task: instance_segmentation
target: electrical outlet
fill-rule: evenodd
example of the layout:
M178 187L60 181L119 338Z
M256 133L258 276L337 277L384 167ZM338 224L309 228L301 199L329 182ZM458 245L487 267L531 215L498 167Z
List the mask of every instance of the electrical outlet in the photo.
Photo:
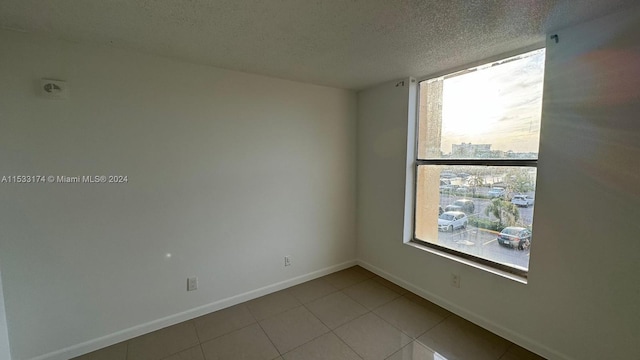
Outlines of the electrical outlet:
M460 288L460 278L459 274L452 273L451 276L451 286L456 288Z
M45 98L52 99L68 99L68 85L65 81L49 79L41 79L41 93Z
M284 259L284 266L286 267L291 265L291 257L289 256L285 256Z
M187 291L194 291L198 289L198 278L196 277L190 277L192 278L188 278L187 287Z

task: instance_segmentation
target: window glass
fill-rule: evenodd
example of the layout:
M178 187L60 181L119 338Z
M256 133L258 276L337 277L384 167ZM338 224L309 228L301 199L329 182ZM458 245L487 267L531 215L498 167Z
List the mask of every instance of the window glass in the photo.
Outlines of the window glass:
M538 154L544 67L544 49L542 49L476 68L421 82L420 87L421 98L418 159L463 159L467 158L484 159L537 159ZM442 174L444 178L448 178L448 174Z
M542 49L471 69L420 82L418 141L414 237L417 241L447 252L526 276L529 264L529 253L533 240L532 232L541 114L544 67L544 49Z

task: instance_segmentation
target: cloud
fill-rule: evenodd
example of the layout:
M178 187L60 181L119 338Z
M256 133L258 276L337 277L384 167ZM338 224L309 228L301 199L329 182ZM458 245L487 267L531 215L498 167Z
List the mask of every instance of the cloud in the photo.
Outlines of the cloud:
M544 70L544 49L511 62L507 61L498 65L483 67L476 71L444 79L442 151L449 154L452 144L467 142L478 144L492 144L492 150L512 150L520 152L538 152Z

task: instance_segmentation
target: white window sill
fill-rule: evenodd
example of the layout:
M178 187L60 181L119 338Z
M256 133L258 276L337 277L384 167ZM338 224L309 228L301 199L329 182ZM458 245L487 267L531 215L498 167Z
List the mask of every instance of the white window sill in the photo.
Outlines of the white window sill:
M528 279L524 277L498 269L494 268L490 266L479 263L472 260L461 257L442 251L421 244L413 241L407 241L405 245L443 257L472 267L478 269L512 280L522 284L528 284Z

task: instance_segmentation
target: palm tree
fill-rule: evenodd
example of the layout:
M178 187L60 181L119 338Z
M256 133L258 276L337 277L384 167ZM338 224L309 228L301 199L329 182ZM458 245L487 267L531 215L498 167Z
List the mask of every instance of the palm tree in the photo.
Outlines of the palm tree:
M508 172L505 180L507 184L507 188L510 193L521 194L534 190L535 186L527 169L521 169L513 170Z
M520 216L520 212L518 208L513 204L500 198L494 198L485 209L485 213L487 216L491 214L498 219L499 225L500 228L515 225L518 220Z
M478 174L474 175L473 175L468 179L468 183L472 190L472 196L475 197L476 195L477 188L482 186L484 185L484 181L482 177Z

